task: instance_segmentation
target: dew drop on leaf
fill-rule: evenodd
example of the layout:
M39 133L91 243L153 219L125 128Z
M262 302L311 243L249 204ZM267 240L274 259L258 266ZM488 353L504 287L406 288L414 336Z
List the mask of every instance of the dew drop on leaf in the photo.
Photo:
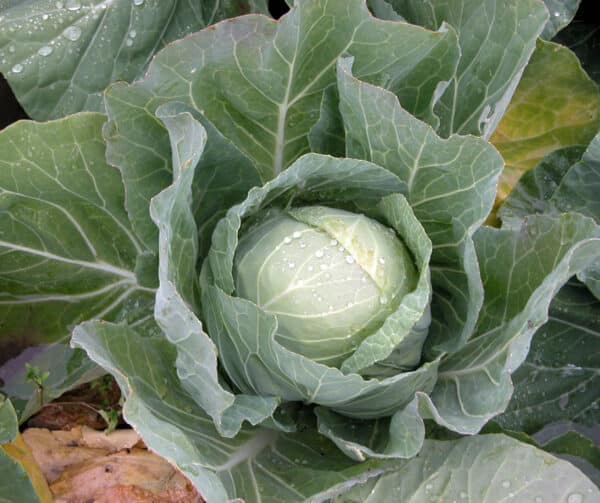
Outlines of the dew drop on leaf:
M133 0L134 5L139 6L141 6L144 2L144 0Z
M81 4L76 0L67 0L66 3L66 8L71 11L77 11L81 8Z
M14 73L17 74L22 72L24 67L23 66L22 64L17 64L13 66L11 70L13 74Z
M72 41L76 41L80 38L81 34L81 30L79 27L75 26L68 26L63 32L63 36L69 40Z
M575 493L571 493L567 498L567 503L582 503L583 501L583 497L580 493L574 492Z
M48 46L42 46L38 51L38 53L39 55L44 57L50 55L53 51L52 47Z

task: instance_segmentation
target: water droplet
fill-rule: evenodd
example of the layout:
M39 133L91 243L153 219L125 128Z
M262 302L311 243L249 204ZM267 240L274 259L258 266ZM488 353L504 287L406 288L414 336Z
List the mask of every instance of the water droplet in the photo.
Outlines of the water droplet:
M284 239L284 243L286 244L290 244L292 241L292 239L288 236L287 235Z
M42 20L46 20L50 17L49 16L48 14L44 14L43 16L42 14Z
M353 302L348 302L347 305L348 308L351 308L353 304L351 303Z
M13 66L11 70L13 74L14 73L17 74L22 72L24 68L22 64L17 64Z
M333 239L330 241L330 245L333 246L337 246L338 242L337 240Z
M300 245L299 245L301 249L305 248L306 246L307 245L303 242L301 242Z
M381 295L379 300L382 305L383 305L387 304L388 300L387 296L383 295Z
M425 486L425 490L428 491L430 491L432 488L433 487L431 483L427 483Z
M131 38L135 38L137 34L136 30L132 30L134 29L130 30L129 35Z
M326 264L322 264L319 266L322 271L327 270L328 266Z
M321 250L319 250L315 252L315 256L318 258L322 258L324 256L324 252Z
M317 297L318 302L322 302L323 300L324 299L320 296Z
M53 51L52 47L48 46L42 46L38 51L38 53L39 55L44 57L50 55Z
M561 395L559 399L559 406L561 410L565 410L568 405L569 401L569 395L566 393L565 393Z
M63 2L61 1L57 1L55 5L57 9L62 9L64 6Z
M535 503L541 503L543 502L543 498L541 496L537 496L536 498L535 496Z
M575 493L571 493L567 498L567 503L582 503L583 501L583 497L580 493L574 492Z
M133 44L133 40L129 38L127 38L125 42L126 46L131 47Z
M80 38L81 34L81 30L79 27L75 26L68 26L63 32L63 36L69 40L72 41L76 41Z
M289 262L288 266L290 269L294 269L295 267L295 263L293 262Z
M560 13L558 12L554 12L554 16L557 17L561 16L560 15Z
M77 11L79 10L81 6L80 3L76 0L67 0L66 3L66 8L71 11Z
M15 52L15 48L12 44L10 47L9 45L9 49L8 47L10 53L14 53Z
M510 485L510 481L506 480L502 482L502 487L505 488L509 488L511 484Z
M139 6L141 6L144 2L144 0L133 0L134 5Z
M340 245L338 248L339 251L342 252L344 251L344 247Z
M379 258L379 263L381 264L385 264L385 259L382 257Z
M347 255L345 259L348 264L350 264L354 263L354 259L351 255Z
M308 271L311 272L315 269L314 268L311 264L311 266L308 266Z

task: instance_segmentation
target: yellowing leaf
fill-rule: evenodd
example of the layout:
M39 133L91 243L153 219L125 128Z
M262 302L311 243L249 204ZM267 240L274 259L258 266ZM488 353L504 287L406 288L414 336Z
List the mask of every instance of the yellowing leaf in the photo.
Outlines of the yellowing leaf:
M562 147L579 144L587 145L597 132L600 125L600 95L596 85L583 70L575 54L565 47L558 44L539 40L535 51L524 73L506 113L492 137L491 141L501 153L505 161L506 165L498 186L497 205L501 203L512 189L523 173L534 167L547 154Z
M11 442L0 446L5 452L9 456L20 463L27 473L30 479L32 485L41 503L53 503L53 498L45 478L20 434L18 434L16 438Z

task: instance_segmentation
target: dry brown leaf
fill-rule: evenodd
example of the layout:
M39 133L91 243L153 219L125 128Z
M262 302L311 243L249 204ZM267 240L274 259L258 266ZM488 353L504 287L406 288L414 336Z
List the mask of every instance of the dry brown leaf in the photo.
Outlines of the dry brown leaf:
M92 500L96 503L142 502L147 503L199 503L203 500L187 479L164 459L146 450L137 433L131 429L115 431L107 434L85 427L76 427L68 431L51 431L46 429L30 428L23 432L23 437L46 478L51 484L50 489L57 503L80 503Z
M94 501L94 503L203 503L203 500L190 484L186 488L180 489L169 489L158 494L137 487L129 486L114 486L110 488L101 496Z
M105 498L99 501L115 501L117 496L122 498L126 495L137 495L138 501L182 502L194 502L201 501L198 495L184 476L163 459L156 455L143 449L136 448L103 457L97 457L67 468L58 479L50 487L58 503L77 503ZM146 500L138 499L145 494ZM136 489L130 487L135 485Z
M143 443L135 430L131 429L125 429L117 430L107 433L86 427L80 428L82 434L81 443L84 447L103 449L112 452L133 448L135 446L142 447Z
M107 451L103 449L98 449L82 446L82 440L83 436L80 428L75 428L69 431L51 431L46 429L30 428L23 432L23 439L29 448L47 480L51 483L57 479L66 467L92 458L106 455Z

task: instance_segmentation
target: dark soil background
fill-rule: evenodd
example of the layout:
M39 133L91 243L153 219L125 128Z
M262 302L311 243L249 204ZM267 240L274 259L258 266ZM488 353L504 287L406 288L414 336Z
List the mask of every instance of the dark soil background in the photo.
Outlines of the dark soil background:
M16 100L4 77L0 73L0 129L4 128L16 121L22 119L29 118ZM583 0L575 18L575 22L584 22L590 24L596 24L600 26L600 11L597 7L597 0ZM284 0L269 0L269 8L271 13L276 19L288 11L288 6Z

